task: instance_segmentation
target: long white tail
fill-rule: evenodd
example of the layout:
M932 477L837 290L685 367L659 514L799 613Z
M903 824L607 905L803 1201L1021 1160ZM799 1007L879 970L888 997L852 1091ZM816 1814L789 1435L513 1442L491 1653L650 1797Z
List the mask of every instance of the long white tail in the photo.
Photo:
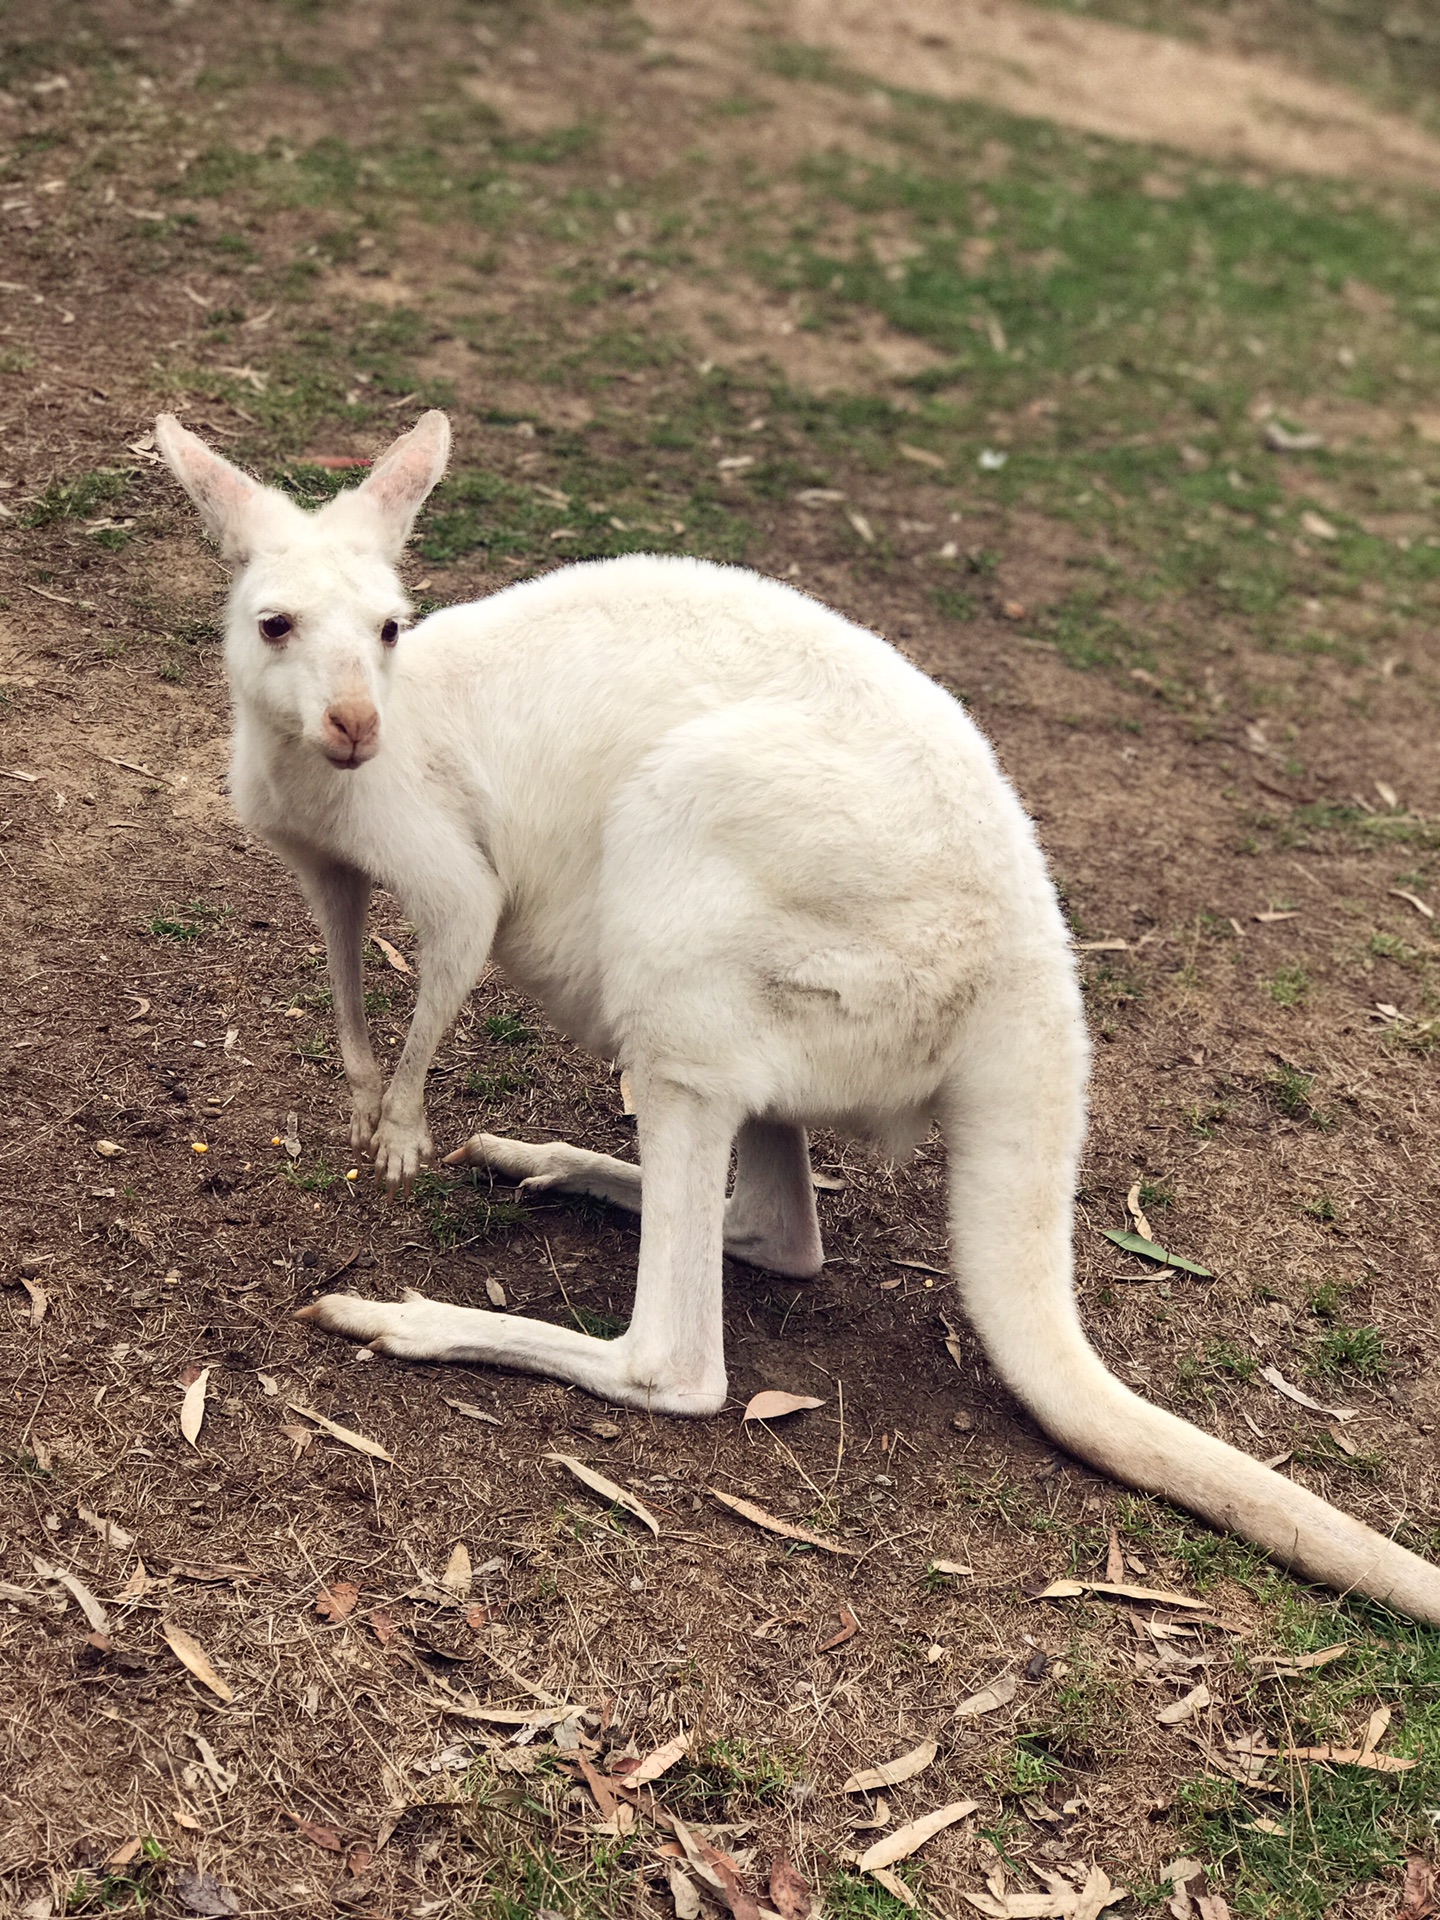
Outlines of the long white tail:
M1263 1548L1299 1575L1343 1593L1358 1592L1430 1624L1440 1624L1440 1570L1257 1461L1135 1395L1107 1370L1080 1326L1073 1286L1071 1245L1074 1185L1082 1136L1086 1047L1073 985L1057 978L1049 1010L1011 1005L971 1027L978 1037L950 1082L946 1118L951 1171L951 1231L957 1281L973 1325L998 1373L1052 1439L1119 1482L1158 1495Z

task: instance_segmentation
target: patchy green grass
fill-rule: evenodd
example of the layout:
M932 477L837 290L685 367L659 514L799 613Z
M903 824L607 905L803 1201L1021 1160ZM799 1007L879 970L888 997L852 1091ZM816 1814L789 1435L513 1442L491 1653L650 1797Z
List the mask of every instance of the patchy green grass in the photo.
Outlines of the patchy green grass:
M1318 1920L1346 1890L1397 1871L1408 1853L1427 1849L1431 1809L1440 1799L1440 1635L1370 1608L1351 1606L1342 1620L1287 1590L1273 1595L1271 1619L1281 1650L1302 1654L1349 1638L1350 1650L1341 1660L1307 1675L1251 1682L1247 1704L1255 1724L1274 1745L1353 1744L1377 1706L1390 1706L1395 1716L1381 1749L1419 1761L1408 1773L1374 1773L1351 1767L1288 1766L1274 1761L1254 1790L1208 1774L1180 1788L1191 1842L1224 1872L1235 1911L1287 1920ZM1262 1815L1281 1826L1278 1835L1255 1828ZM1259 1650L1242 1657L1255 1667Z
M758 1809L775 1804L805 1775L800 1755L765 1747L742 1737L724 1737L705 1742L694 1758L672 1774L667 1800L683 1818L712 1823L743 1818Z
M451 1249L504 1236L529 1218L527 1208L522 1202L494 1200L479 1189L475 1175L463 1172L453 1174L435 1169L420 1173L408 1199L418 1225L422 1226L437 1247Z
M1312 1363L1315 1371L1324 1376L1332 1378L1349 1375L1371 1380L1383 1378L1390 1369L1382 1335L1372 1326L1349 1326L1338 1323L1328 1327L1316 1346Z
M493 1040L505 1045L514 1047L531 1044L537 1036L519 1015L508 1011L486 1017L482 1023L485 1032Z
M228 915L229 909L196 899L156 916L146 923L145 930L157 939L165 939L183 945L198 943L209 932L223 922Z
M1285 965L1279 968L1266 984L1266 989L1271 999L1281 1008L1292 1008L1297 1006L1308 996L1311 984L1309 976L1304 966L1297 963Z
M106 469L99 469L67 480L55 479L24 509L19 522L25 528L39 528L64 520L80 520L102 515L121 498L130 482L128 474Z
M830 1920L910 1920L915 1907L889 1893L871 1878L841 1871L834 1874L824 1887L824 1911ZM919 1898L919 1872L911 1862L901 1862L893 1870L901 1881Z
M328 1192L343 1178L342 1171L333 1165L326 1155L318 1155L306 1164L298 1162L284 1166L282 1176L288 1184L303 1192L315 1194Z

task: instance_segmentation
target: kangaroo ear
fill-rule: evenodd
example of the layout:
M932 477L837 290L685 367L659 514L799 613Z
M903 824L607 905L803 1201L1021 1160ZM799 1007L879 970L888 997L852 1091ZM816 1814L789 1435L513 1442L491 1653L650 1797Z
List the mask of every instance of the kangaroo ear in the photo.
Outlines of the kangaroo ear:
M351 497L369 505L390 559L399 559L422 504L445 472L450 446L450 427L445 413L431 409L377 461L371 473Z
M172 415L162 413L155 422L155 444L169 468L195 504L205 526L220 548L222 558L232 565L244 565L253 550L253 537L267 489L217 454Z

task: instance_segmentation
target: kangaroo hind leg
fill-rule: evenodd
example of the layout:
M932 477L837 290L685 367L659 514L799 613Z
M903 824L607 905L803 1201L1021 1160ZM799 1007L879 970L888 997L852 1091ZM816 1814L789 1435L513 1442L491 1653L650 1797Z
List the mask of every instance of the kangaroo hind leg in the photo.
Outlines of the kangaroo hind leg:
M752 1120L741 1125L736 1142L736 1179L724 1215L724 1251L742 1262L786 1277L809 1278L820 1272L823 1257L805 1132L796 1126ZM516 1183L525 1196L562 1192L587 1194L634 1213L642 1212L642 1168L617 1158L561 1142L531 1144L481 1132L445 1158L445 1165L475 1165Z
M753 1119L743 1124L736 1138L736 1178L724 1215L725 1253L752 1266L790 1278L813 1278L822 1269L823 1254L806 1133L800 1126Z

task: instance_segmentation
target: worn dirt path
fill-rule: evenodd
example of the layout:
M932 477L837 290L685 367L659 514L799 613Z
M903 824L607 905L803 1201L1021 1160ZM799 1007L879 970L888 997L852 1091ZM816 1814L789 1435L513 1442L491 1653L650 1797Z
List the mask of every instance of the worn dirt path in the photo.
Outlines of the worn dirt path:
M1110 137L1169 145L1191 153L1251 160L1265 167L1317 175L1440 183L1440 141L1403 117L1382 112L1346 88L1306 76L1272 60L1209 49L1173 38L1003 0L898 0L884 6L856 0L640 0L639 10L657 33L722 41L763 31L829 52L848 66L888 84L953 99L979 99L997 107Z

